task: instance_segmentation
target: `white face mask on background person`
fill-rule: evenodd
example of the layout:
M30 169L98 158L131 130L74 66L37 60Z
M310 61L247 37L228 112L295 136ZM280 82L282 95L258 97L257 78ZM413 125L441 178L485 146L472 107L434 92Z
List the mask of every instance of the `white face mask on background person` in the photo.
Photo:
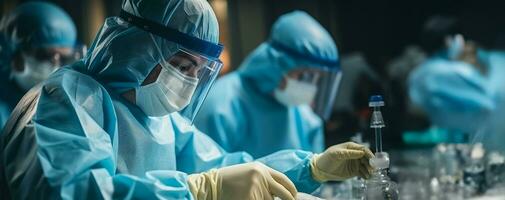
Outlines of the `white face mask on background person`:
M153 83L143 86L136 89L136 105L140 107L148 116L158 117L170 114L181 110L189 104L197 86L198 82L197 78L186 76L180 72L168 63L167 66L163 66L157 80Z
M22 89L26 90L30 89L37 84L47 79L58 67L54 66L50 61L40 61L33 57L28 55L22 54L23 59L24 67L23 71L19 72L13 70L11 75L15 81Z
M297 80L286 76L286 86L283 90L279 88L275 89L274 94L275 99L285 106L295 106L312 103L313 100L317 92L317 86L314 84Z

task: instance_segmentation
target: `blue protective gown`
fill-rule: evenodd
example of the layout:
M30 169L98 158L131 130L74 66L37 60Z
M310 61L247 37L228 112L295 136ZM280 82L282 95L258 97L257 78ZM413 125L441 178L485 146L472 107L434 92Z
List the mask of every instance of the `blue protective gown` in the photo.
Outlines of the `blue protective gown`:
M60 8L50 3L44 2L28 2L19 6L7 15L3 17L0 26L0 121L0 131L6 122L11 112L26 91L18 86L15 82L10 79L10 68L13 54L17 51L33 48L64 47L74 47L77 35L75 26L72 20L68 14Z
M324 148L323 122L320 117L313 112L309 105L304 105L293 107L287 107L278 102L272 95L287 71L303 67L321 67L322 65L314 60L338 60L337 48L329 33L315 20L304 12L296 11L282 16L273 26L270 40L262 44L254 50L242 64L238 70L227 75L218 80L211 90L195 122L196 126L229 151L246 151L255 157L260 157L279 150L295 148L316 152L321 152ZM284 48L278 48L275 44L282 44ZM285 48L289 48L290 52L286 52ZM297 56L291 53L296 52Z
M446 58L438 56L428 60L420 66L410 75L409 82L409 90L412 101L426 111L426 112L434 124L446 129L451 133L464 133L469 134L471 143L478 142L482 142L489 150L499 150L505 152L505 148L500 144L505 138L505 126L503 125L502 114L505 110L505 54L501 52L478 50L478 56L479 62L485 66L487 70L486 74L481 73L471 65L460 62L447 60Z
M121 93L129 88L138 87L159 60L151 54L153 46L144 39L152 37L147 32L127 24L117 17L107 19L84 61L60 69L41 85L26 94L13 112L11 119L6 126L0 141L0 187L9 189L1 193L16 199L34 198L42 199L193 199L187 184L187 174L202 172L214 168L252 161L252 157L244 152L228 153L207 136L192 126L177 112L164 117L148 117L135 105L122 98ZM217 42L217 25L213 26L217 21L209 5L204 1L171 1L164 5L152 6L139 0L128 0L123 3L124 10L176 28L181 32L210 41ZM312 153L298 150L287 150L272 154L257 160L287 175L295 184L299 191L311 192L320 185L312 179L309 166ZM192 17L187 23L169 19L171 15ZM168 16L159 13L168 11Z

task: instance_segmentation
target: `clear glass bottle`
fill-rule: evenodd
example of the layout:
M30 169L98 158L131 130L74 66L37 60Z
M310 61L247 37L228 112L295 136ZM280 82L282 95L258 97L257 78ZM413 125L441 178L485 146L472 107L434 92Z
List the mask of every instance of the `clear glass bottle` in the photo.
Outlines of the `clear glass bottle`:
M381 107L385 106L385 104L381 95L375 95L370 97L369 106L373 110L370 122L370 128L374 130L375 138L375 148L376 152L382 152L382 136L381 129L385 127L385 125L380 109Z
M388 174L389 162L389 155L385 152L376 153L376 156L370 160L370 163L375 170L372 174L371 178L366 181L366 199L371 200L397 200L399 197L399 192L397 184L389 178Z
M355 177L350 180L351 184L351 200L365 200L365 195L366 187L365 180L361 178L357 177Z
M470 157L468 163L464 169L463 174L463 180L465 187L465 197L471 197L485 192L486 186L485 166L483 160L485 152L483 147L481 143L478 143L473 146Z
M365 180L359 177L355 177L348 180L351 190L350 195L350 200L365 200L365 195L366 187ZM351 136L351 141L362 145L367 148L371 147L369 143L363 141L363 137L361 132L357 132L352 138Z
M505 184L505 156L498 152L490 152L488 159L487 157L486 177L487 183L489 187L496 187L494 186L503 187Z

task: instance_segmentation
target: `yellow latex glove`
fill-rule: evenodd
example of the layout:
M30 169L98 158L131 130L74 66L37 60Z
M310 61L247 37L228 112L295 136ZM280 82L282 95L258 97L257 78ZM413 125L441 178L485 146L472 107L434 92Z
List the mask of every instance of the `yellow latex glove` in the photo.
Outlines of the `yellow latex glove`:
M361 145L352 142L348 142L332 146L321 154L315 154L311 160L311 168L312 176L316 181L323 182L331 180L335 181L344 180L355 176L359 176L363 178L368 178L372 172L372 168L369 163L370 158L374 157L373 153L367 148Z
M197 200L250 200L273 200L275 196L285 200L295 200L297 192L296 188L287 176L258 162L251 162L253 163L240 164L213 170L203 173L190 175L188 178L188 184L193 195Z

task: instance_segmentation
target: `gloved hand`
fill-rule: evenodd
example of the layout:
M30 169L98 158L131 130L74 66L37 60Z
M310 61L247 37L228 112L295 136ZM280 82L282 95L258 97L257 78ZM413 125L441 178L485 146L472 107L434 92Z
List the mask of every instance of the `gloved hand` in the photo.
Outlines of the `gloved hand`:
M347 179L355 176L359 176L363 178L369 178L370 175L373 169L368 162L370 158L374 157L373 153L367 148L361 145L351 142L339 144L331 147L321 154L314 155L310 162L311 168L312 176L316 181L323 182L331 180L335 181Z
M264 200L273 200L273 195L284 200L295 200L297 191L294 185L287 176L258 162L251 162L253 163L240 164L213 170L203 173L197 174L193 174L188 177L188 184L193 195L197 200L235 200L239 199L244 200Z

